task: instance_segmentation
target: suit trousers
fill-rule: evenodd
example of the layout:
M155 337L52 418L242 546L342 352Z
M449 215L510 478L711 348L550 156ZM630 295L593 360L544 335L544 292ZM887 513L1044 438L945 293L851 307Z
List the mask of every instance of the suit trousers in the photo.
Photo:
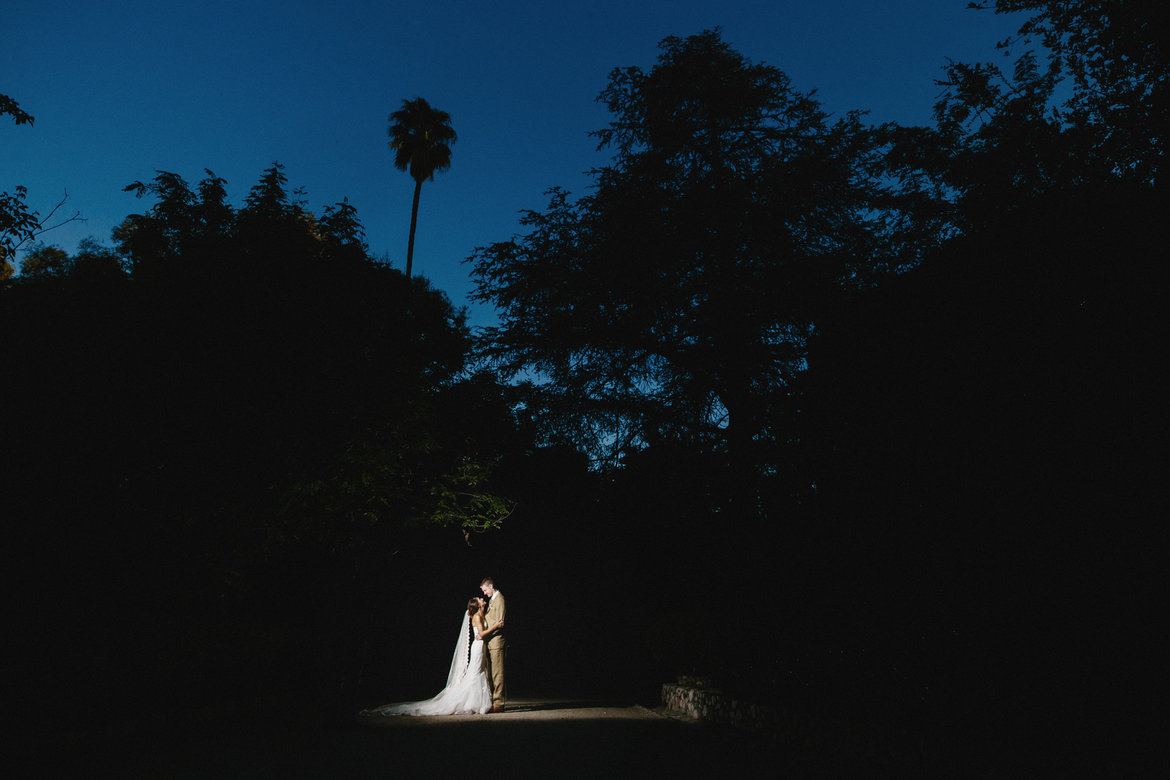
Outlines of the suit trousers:
M487 667L486 671L491 687L493 706L502 708L505 703L505 648L501 646L493 647L489 645L485 660Z

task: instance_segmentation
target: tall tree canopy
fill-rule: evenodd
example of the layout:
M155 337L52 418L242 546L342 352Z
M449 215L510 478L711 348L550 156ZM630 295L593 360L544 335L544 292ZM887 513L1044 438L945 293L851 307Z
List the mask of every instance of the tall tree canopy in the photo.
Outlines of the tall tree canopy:
M819 312L845 286L861 285L883 249L877 189L869 174L879 143L854 112L832 121L810 95L796 91L778 68L749 62L711 31L662 41L657 63L648 73L637 66L613 70L601 97L614 119L595 134L601 147L615 150L613 162L595 171L596 191L576 200L556 189L546 210L524 214L525 234L477 250L472 257L477 300L496 304L502 323L485 331L484 352L510 372L536 371L549 432L602 456L670 441L729 457L744 471L768 467L770 446L781 441L786 386L803 365L805 342Z
M1037 38L1047 51L1048 73L1069 82L1067 98L1054 108L1054 116L1066 126L1092 137L1092 163L1101 170L1134 181L1152 183L1158 176L1165 153L1170 122L1170 41L1163 18L1166 5L1158 0L1096 0L1092 2L1055 2L1051 0L994 0L996 13L1022 12L1028 15L1017 34L999 45L1009 51L1030 46ZM978 7L990 7L986 1Z
M404 100L401 108L390 115L391 125L388 131L391 139L389 144L395 153L394 165L400 170L408 170L415 183L412 204L407 256L406 275L411 277L419 200L423 181L434 179L434 174L451 167L451 146L457 139L449 113L431 107L425 99L420 97L413 100Z
M897 129L890 159L905 181L930 190L945 203L943 221L955 232L969 233L993 226L1006 214L1052 192L1109 182L1151 187L1158 182L1170 123L1170 47L1159 23L1161 8L1157 0L1095 0L1091 2L1052 2L1048 0L1000 0L971 5L977 9L1027 14L1018 32L997 46L1013 58L1008 68L995 63L949 62L939 83L944 90L935 108L935 127Z

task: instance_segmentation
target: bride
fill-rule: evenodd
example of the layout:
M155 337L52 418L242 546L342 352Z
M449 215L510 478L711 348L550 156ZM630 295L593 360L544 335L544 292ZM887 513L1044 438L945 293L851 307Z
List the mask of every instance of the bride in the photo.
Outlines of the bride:
M485 622L486 601L480 597L475 597L468 602L445 688L430 700L390 704L360 712L364 716L378 715L387 716L403 715L432 716L470 713L485 714L492 708L492 698L488 681L484 668L484 640L503 627L503 620L488 628Z

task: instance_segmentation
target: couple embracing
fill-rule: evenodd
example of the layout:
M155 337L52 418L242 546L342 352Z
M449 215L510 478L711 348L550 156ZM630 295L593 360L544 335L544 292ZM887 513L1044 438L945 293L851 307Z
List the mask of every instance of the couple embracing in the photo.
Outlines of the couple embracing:
M480 584L482 595L469 600L462 622L445 688L437 696L424 701L397 703L362 711L361 715L406 715L431 716L473 713L503 712L505 704L504 633L505 604L503 594L496 590L492 578L487 577Z

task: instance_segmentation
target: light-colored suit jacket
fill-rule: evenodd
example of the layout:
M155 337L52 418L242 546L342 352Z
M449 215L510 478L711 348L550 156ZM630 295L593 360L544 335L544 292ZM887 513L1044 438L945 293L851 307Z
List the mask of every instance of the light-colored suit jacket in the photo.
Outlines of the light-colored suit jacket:
M490 628L494 624L505 619L505 601L502 593L496 591L486 611L485 616L486 627ZM497 649L502 648L506 645L504 634L505 628L491 635L488 639L488 649Z

